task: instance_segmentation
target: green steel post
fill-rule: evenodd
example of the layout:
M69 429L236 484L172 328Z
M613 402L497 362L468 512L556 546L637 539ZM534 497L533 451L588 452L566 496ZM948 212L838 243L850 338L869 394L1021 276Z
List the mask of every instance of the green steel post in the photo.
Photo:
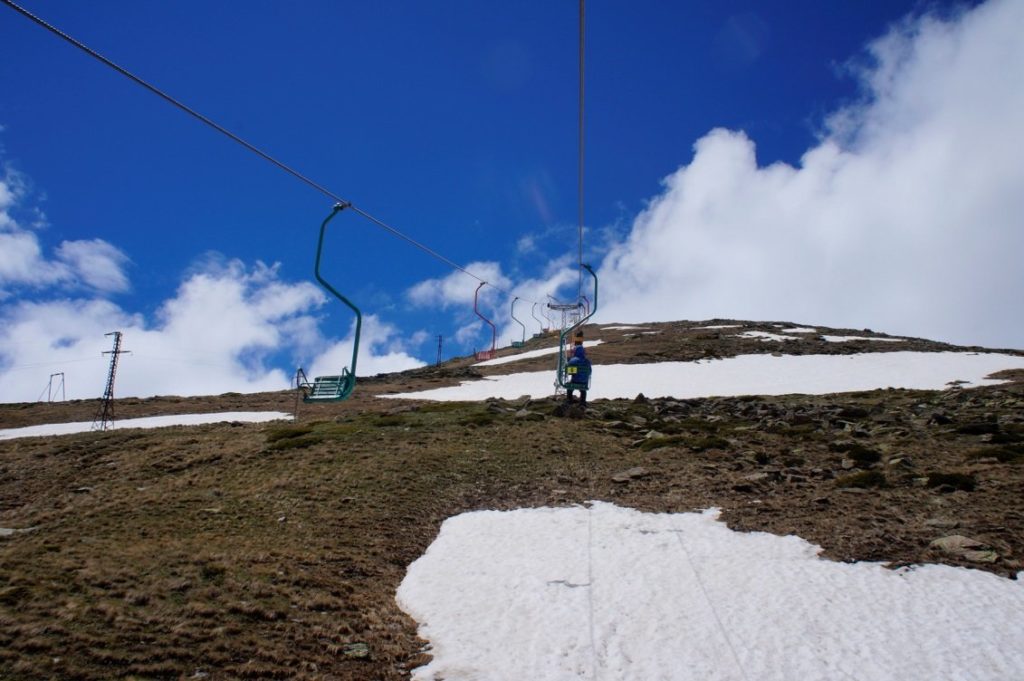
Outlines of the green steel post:
M323 222L320 231L315 264L315 276L318 282L326 289L346 305L353 310L356 315L356 324L354 338L353 352L351 366L349 370L354 384L360 337L362 316L360 310L350 301L329 284L320 274L320 267L325 233L328 222L341 211L349 206L349 204L337 203L330 214Z

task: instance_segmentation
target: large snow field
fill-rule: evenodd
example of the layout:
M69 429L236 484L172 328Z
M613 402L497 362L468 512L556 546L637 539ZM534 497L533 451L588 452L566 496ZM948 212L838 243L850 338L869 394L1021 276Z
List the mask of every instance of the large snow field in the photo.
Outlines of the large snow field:
M397 592L397 603L420 624L419 634L430 642L433 661L414 672L413 679L457 681L564 681L568 679L710 681L1008 681L1024 678L1024 578L1013 581L985 572L936 564L892 571L877 563L838 563L818 558L819 548L793 536L734 532L717 520L717 513L651 514L595 502L589 507L470 512L446 520L435 542L410 567Z
M957 380L967 387L999 383L985 377L1000 370L1024 368L1024 357L993 353L942 352L938 353L900 351L843 355L743 355L726 359L625 365L594 365L589 398L632 398L641 393L648 397L667 397L684 398L743 395L820 394L873 390L881 388L944 389ZM475 401L490 397L512 399L525 395L537 398L553 395L555 372L551 370L486 377L451 387L390 395L384 397L454 401Z

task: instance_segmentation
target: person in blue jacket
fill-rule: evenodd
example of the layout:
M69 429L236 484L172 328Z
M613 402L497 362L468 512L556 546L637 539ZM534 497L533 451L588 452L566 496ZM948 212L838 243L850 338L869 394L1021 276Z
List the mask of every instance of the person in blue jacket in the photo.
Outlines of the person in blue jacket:
M583 339L582 334L578 334L574 340L574 347L566 366L576 369L568 371L566 386L567 394L567 401L572 402L574 390L580 390L580 404L586 407L587 394L592 367L591 362L587 357L583 345Z

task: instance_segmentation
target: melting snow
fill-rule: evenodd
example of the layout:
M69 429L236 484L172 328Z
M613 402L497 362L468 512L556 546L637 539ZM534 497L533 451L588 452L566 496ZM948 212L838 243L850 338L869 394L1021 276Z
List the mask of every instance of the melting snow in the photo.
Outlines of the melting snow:
M181 425L196 425L231 421L254 422L263 422L273 420L292 420L292 415L284 412L224 412L220 413L196 414L183 414L116 420L112 429L139 428L154 428ZM65 423L40 425L0 430L0 440L28 437L71 434L91 431L93 422L73 422Z
M419 634L431 642L432 661L412 674L416 680L561 681L572 678L649 681L792 681L796 679L886 681L950 680L1001 681L1024 678L1024 578L1013 581L980 571L934 565L891 571L876 563L844 564L818 558L819 548L797 537L733 532L717 519L717 513L649 514L596 502L589 508L545 508L465 513L447 520L427 552L411 565L397 593L398 605L420 623Z
M844 336L824 335L820 337L829 342L867 341L888 342L903 342L906 340L902 338L862 337L864 336Z
M770 341L781 341L801 340L800 338L792 336L788 336L759 331L748 331L738 334L738 337L747 338L758 338L765 342Z
M559 346L528 351L517 354L476 363L472 366L480 367L495 366L547 355L556 355L559 350ZM603 340L584 341L584 348L590 348L602 344Z
M590 398L634 398L639 392L647 396L684 398L741 395L821 394L873 390L881 388L943 389L956 380L966 385L993 385L1001 381L984 378L999 370L1024 368L1024 357L997 353L927 352L900 351L896 352L832 355L773 356L767 354L747 355L717 360L621 365L594 365ZM523 395L539 398L554 394L554 370L487 377L481 380L465 381L458 386L392 395L384 397L451 401L483 400L489 397L515 399Z

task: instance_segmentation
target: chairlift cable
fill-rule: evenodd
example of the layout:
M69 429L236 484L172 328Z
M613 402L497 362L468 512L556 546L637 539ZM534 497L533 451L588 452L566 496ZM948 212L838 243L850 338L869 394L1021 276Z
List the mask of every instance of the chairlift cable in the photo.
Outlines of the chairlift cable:
M578 258L579 277L578 282L578 300L582 295L583 271L584 195L584 144L585 58L585 0L579 0L579 84L578 117Z
M0 0L12 9L154 94L244 147L250 151L340 204L358 214L372 223L453 268L508 295L513 294L489 282L434 250L354 205L306 176L268 154L217 123L117 64L53 25L10 0Z

